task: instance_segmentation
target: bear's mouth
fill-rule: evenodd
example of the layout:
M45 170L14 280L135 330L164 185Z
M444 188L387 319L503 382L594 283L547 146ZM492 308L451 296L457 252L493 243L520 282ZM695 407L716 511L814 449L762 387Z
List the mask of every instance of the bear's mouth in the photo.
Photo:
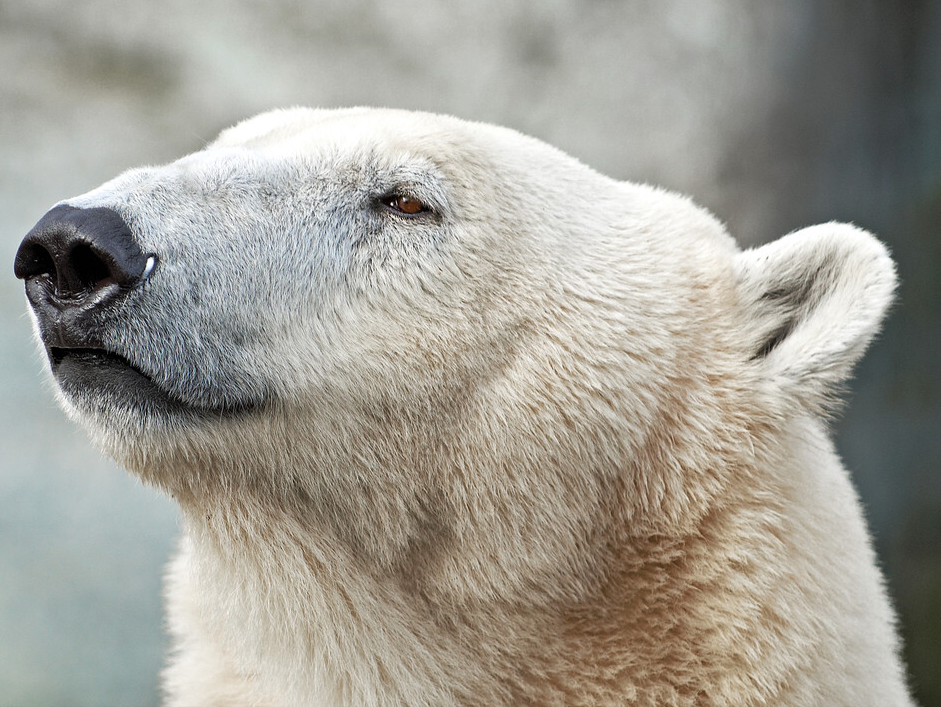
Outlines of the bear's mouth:
M162 406L173 402L169 395L148 376L125 357L105 349L82 347L71 348L59 347L49 347L47 351L53 375L62 391L69 397L86 398L91 395L105 398L110 402L138 408L151 408L156 405Z
M81 348L49 347L48 354L53 372L58 379L62 364L67 361L67 366L65 370L67 376L70 372L70 365L90 366L117 369L127 369L127 373L136 374L150 381L146 375L124 357L120 355L103 349L93 348Z
M122 355L105 349L85 347L48 347L47 352L55 380L67 397L87 400L92 397L105 400L108 404L130 409L170 415L184 413L237 414L257 409L262 404L252 401L242 401L220 405L200 405L181 399L164 388L140 368Z

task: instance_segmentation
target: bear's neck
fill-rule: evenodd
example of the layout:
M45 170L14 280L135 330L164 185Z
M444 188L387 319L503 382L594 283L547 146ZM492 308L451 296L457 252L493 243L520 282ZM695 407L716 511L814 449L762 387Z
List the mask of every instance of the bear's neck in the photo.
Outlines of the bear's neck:
M182 640L194 635L213 635L227 654L226 672L252 673L253 689L262 695L278 696L277 704L315 705L456 705L481 699L486 703L501 703L501 689L482 666L478 656L482 634L459 613L449 613L408 592L401 580L379 575L330 533L291 512L271 513L270 507L259 508L243 497L239 503L223 503L194 512L184 509L183 561L176 562L174 571L186 577L170 577L171 625L174 587L184 587L202 603L197 612L204 626L176 626Z
M194 612L205 625L179 633L214 636L238 672L255 676L261 694L276 694L280 686L292 686L284 704L431 705L490 704L568 704L598 694L597 704L623 704L631 694L659 695L661 703L691 701L720 675L751 671L774 650L746 645L751 626L735 612L756 604L749 592L762 586L739 586L741 564L749 557L773 556L772 548L753 546L762 537L743 536L747 514L769 511L777 494L750 477L758 468L777 468L779 450L761 441L773 436L760 427L770 415L758 411L715 422L712 430L674 415L650 427L675 432L645 435L643 446L628 446L626 430L579 429L583 415L565 417L574 439L600 443L610 466L582 468L580 460L599 457L598 450L577 448L564 456L539 434L507 436L498 424L457 427L436 439L411 439L405 426L390 434L378 419L344 435L328 435L304 445L304 455L258 473L235 465L229 473L178 474L198 482L176 494L185 515L189 561L176 564L202 605ZM669 408L692 418L697 396ZM717 616L716 597L726 609L730 595L736 598L727 616ZM695 479L699 493L692 497L684 480ZM284 439L279 454L296 449ZM560 428L550 419L538 429ZM687 685L685 675L706 682ZM664 468L667 449L675 463Z
M234 664L227 669L252 674L260 694L280 694L285 704L425 705L570 703L580 694L605 693L611 700L642 688L669 699L689 697L705 685L683 685L671 671L688 671L690 657L724 659L742 652L731 633L726 638L715 632L701 597L717 595L706 584L724 593L731 569L720 553L742 554L730 532L737 524L735 511L711 513L694 533L610 539L602 577L593 592L567 602L552 600L535 588L532 599L432 594L421 582L383 573L329 530L289 507L272 514L270 499L255 501L241 494L237 503L230 499L184 511L189 563L178 563L203 604L197 613L205 624L194 633L215 636Z

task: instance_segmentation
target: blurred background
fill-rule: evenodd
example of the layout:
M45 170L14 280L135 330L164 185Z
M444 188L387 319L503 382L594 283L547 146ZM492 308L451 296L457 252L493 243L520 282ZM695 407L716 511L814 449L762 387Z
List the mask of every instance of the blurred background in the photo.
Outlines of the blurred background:
M717 214L744 245L759 244L816 221L849 220L875 232L889 244L899 264L902 296L882 336L859 367L849 406L835 426L839 445L863 499L901 620L912 684L923 706L941 705L941 418L939 371L941 321L941 3L928 0L661 0L472 0L451 4L427 0L393 4L376 0L29 0L0 4L0 153L0 288L0 707L141 706L158 704L157 675L166 648L160 606L162 566L173 548L177 519L171 503L101 458L56 408L31 333L21 285L11 273L18 241L54 202L90 189L128 167L164 162L201 147L223 127L270 107L376 105L428 110L504 124L549 141L612 177L656 183L688 194Z

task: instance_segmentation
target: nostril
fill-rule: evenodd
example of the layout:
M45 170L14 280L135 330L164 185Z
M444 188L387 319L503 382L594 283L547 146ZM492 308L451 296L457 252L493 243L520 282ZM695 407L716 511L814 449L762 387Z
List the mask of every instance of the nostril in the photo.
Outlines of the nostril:
M32 243L20 248L16 256L14 267L14 273L17 278L27 279L43 275L49 276L54 280L56 276L56 267L52 256L45 248L38 244Z
M98 289L109 283L115 281L115 277L107 263L98 255L92 247L86 244L78 244L68 253L66 266L75 282L84 290L93 290Z

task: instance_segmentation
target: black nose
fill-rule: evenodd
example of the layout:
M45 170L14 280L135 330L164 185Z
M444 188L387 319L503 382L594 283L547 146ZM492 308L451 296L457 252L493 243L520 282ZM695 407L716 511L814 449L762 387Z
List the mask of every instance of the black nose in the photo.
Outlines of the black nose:
M101 207L81 209L62 204L49 211L24 238L15 256L14 269L16 277L27 280L27 294L34 299L30 290L41 286L45 295L60 304L77 303L106 298L106 294L129 288L148 276L155 263L154 257L143 253L123 218L114 210Z

